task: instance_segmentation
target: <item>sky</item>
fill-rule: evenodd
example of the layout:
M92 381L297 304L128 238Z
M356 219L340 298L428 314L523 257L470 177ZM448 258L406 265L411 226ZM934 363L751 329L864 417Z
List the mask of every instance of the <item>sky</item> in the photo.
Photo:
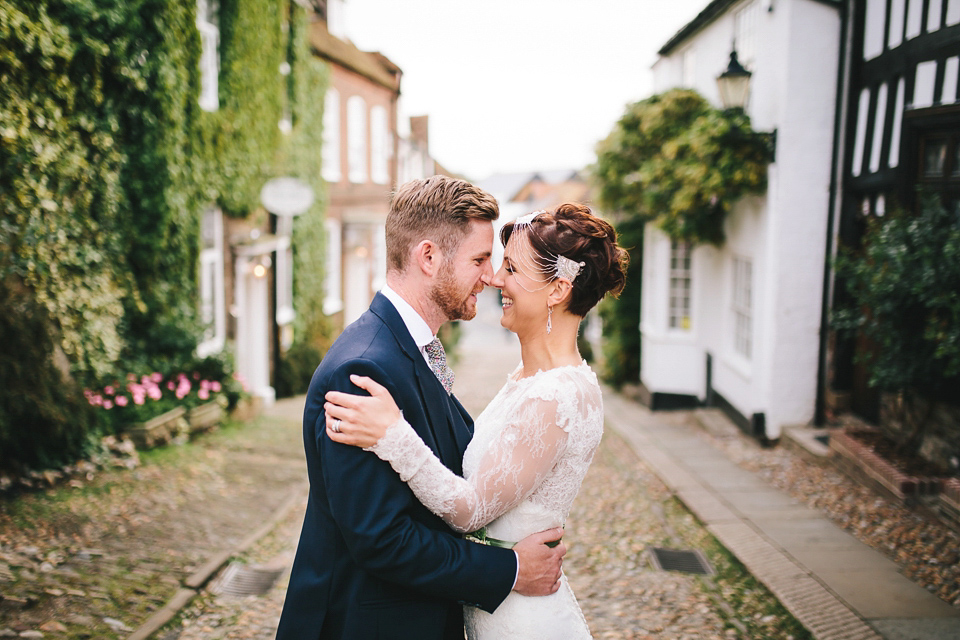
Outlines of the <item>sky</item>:
M652 94L652 66L662 45L710 2L701 0L346 0L345 27L347 37L362 50L381 52L402 68L400 118L429 115L430 154L447 169L478 181L495 173L578 168L593 162L595 144L607 136L627 105Z

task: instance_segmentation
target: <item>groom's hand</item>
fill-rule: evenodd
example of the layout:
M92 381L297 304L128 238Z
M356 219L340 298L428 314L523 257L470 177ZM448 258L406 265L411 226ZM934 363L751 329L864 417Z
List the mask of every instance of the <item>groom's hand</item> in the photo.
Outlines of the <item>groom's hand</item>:
M562 558L566 552L566 548L561 539L564 532L560 527L531 535L516 544L513 549L517 554L519 566L517 580L513 589L524 596L538 596L549 595L556 592L560 586ZM547 543L555 543L552 547Z

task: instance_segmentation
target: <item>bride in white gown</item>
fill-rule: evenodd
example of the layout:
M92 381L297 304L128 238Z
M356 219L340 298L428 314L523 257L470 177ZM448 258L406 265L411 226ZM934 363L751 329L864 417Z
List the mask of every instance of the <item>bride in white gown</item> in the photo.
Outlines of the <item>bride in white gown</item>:
M370 398L331 391L326 398L327 435L338 442L365 447L390 464L423 504L454 529L481 543L509 546L532 533L563 526L603 433L602 395L596 376L577 351L576 339L581 319L608 292L619 293L625 281L626 252L616 246L615 230L582 205L564 204L551 213L536 212L504 226L500 236L505 246L503 265L490 283L502 290L503 308L502 325L519 335L522 361L476 421L474 436L464 455L462 479L441 463L406 422L386 389L368 378L354 377L355 384L371 393ZM464 608L467 637L471 640L533 639L572 640L592 637L565 575L557 592L545 597L526 597L513 591L492 615L470 605Z

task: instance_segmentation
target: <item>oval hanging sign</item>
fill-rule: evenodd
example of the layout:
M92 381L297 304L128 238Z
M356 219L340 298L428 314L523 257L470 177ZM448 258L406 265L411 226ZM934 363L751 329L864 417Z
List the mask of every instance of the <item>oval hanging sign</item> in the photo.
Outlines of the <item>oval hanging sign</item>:
M261 203L270 212L279 216L296 216L305 212L312 204L314 200L314 190L302 180L291 177L279 177L270 180L261 188L260 197Z

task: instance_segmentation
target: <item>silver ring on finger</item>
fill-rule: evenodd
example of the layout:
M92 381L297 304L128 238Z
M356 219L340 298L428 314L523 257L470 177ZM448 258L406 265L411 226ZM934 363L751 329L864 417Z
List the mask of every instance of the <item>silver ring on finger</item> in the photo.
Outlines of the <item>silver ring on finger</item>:
M332 430L337 433L341 433L340 425L342 420L338 418L334 420L331 426Z

